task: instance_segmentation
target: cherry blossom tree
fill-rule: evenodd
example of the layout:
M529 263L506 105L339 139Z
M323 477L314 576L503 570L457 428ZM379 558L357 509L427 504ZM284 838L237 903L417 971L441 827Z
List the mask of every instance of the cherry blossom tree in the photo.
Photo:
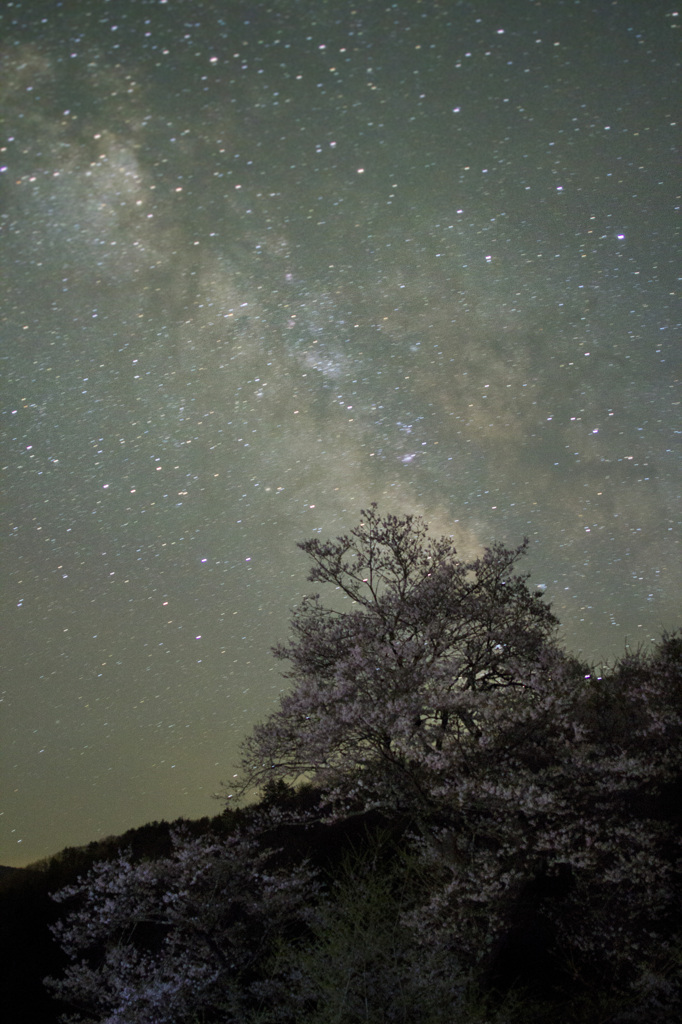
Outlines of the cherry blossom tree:
M299 545L313 560L309 581L327 583L348 600L349 609L326 607L317 595L305 598L292 617L292 639L275 649L275 656L291 663L285 677L293 680L293 689L282 698L279 709L255 730L245 745L242 766L242 789L276 778L294 779L308 775L330 792L393 807L428 805L445 770L481 742L484 711L492 693L505 693L505 701L515 704L529 694L528 678L552 644L557 621L539 592L532 592L516 567L528 544L512 549L496 544L472 561L461 561L450 538L430 539L422 521L412 516L381 515L373 504L359 526L334 541L310 540Z
M75 1011L69 1020L105 1024L189 1024L196 1021L243 1022L259 1000L255 995L273 944L280 941L307 916L317 888L312 872L303 864L286 870L272 866L273 851L262 843L254 826L224 838L213 837L191 838L176 833L172 856L134 863L129 854L121 854L117 860L97 862L87 876L54 896L66 906L68 914L52 930L72 962L62 978L46 980L54 995Z
M612 670L597 671L562 652L555 643L556 619L515 566L527 548L490 547L479 559L462 563L448 539L432 540L414 517L380 516L374 505L357 528L335 541L310 540L300 546L314 561L309 580L329 584L351 604L329 607L312 595L293 614L291 639L274 653L288 662L293 688L244 745L243 786L310 775L339 813L376 806L411 816L415 842L433 873L429 899L409 913L416 942L445 944L462 964L478 972L494 964L524 915L526 929L580 976L596 970L615 985L663 984L681 950L682 890L679 823L668 807L682 784L682 639L667 635L657 649L627 654Z

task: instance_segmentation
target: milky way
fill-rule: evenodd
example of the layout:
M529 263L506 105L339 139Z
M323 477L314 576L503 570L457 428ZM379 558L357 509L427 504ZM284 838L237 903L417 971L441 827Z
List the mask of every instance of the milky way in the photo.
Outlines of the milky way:
M306 590L306 563L295 541L344 532L372 500L386 511L418 513L469 556L490 542L531 540L530 580L546 587L568 646L590 659L612 657L679 624L680 431L675 68L679 16L664 4L412 4L274 3L92 2L60 6L7 2L0 17L3 70L1 180L2 403L6 525L3 559L2 863L19 864L151 820L218 813L210 796L231 779L240 741L286 686L268 648L286 633L290 608Z

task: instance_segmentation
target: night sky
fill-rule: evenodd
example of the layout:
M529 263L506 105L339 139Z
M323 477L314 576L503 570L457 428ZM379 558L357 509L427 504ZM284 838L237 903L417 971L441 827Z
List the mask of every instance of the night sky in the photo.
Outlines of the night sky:
M5 0L0 17L2 100L0 288L3 453L2 864L21 864L156 819L219 813L213 794L232 779L240 739L273 708L285 684L268 648L286 635L291 606L311 587L296 540L342 533L372 500L384 511L417 513L468 557L496 539L514 546L529 536L531 583L545 586L570 650L601 661L680 624L680 336L676 289L680 14L658 0L521 0L402 2L107 0Z

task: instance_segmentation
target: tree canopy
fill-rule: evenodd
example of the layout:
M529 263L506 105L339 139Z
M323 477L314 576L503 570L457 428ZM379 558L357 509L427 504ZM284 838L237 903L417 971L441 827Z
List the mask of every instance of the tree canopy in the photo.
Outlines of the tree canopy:
M334 541L309 540L299 545L314 563L307 579L331 585L351 602L348 610L326 607L316 594L304 599L292 616L292 639L274 649L276 657L291 664L285 675L295 685L282 699L278 710L256 729L246 744L242 763L244 787L275 778L293 779L309 774L327 787L362 791L390 804L425 798L425 777L445 770L452 760L483 740L485 707L495 691L505 691L507 704L528 692L533 674L552 652L557 621L540 592L531 590L516 565L527 550L527 542L511 549L497 543L473 561L461 561L450 538L430 539L422 521L412 516L380 515L375 504L362 514L362 524Z

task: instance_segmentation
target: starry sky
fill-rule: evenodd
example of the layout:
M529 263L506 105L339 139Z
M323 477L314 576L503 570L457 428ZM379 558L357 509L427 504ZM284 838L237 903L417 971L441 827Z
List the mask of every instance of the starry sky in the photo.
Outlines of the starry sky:
M526 567L560 616L566 646L590 660L610 658L679 624L681 435L676 160L680 13L658 0L446 0L350 3L341 0L53 0L5 0L0 17L2 92L0 287L3 501L0 863L17 865L156 819L219 813L213 794L232 779L240 740L274 707L285 683L268 649L285 636L291 608L310 587L297 541L344 532L372 500L384 511L418 513L469 557L491 542L532 541Z

